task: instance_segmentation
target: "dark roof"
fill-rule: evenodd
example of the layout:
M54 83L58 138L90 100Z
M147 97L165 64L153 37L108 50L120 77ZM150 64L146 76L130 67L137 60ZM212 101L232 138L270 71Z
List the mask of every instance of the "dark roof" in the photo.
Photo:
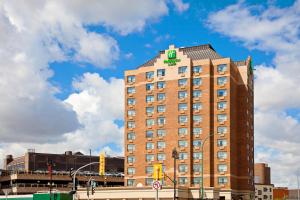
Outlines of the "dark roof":
M184 55L188 55L186 56L193 60L206 59L217 59L222 58L213 48L210 44L206 44L202 45L189 47L185 47L179 48L179 51L183 52ZM153 58L145 63L139 66L140 67L145 67L154 65L154 64L158 58L160 58L163 53L164 55L164 51L160 51L158 55Z

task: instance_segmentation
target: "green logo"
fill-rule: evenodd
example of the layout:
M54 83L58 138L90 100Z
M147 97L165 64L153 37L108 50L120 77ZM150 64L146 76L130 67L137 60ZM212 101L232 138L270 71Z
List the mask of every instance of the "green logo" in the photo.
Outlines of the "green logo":
M168 54L167 52L168 56L168 59L175 59L176 57L176 50L168 50Z
M168 60L164 60L164 63L167 64L169 65L167 66L171 66L176 65L176 63L181 61L180 59L176 59L176 50L168 50L167 54L168 58Z

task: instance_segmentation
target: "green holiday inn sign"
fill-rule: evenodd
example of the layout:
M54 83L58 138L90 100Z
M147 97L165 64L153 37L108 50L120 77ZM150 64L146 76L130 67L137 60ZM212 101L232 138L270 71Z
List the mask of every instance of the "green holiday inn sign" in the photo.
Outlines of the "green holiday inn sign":
M167 66L171 66L176 65L176 63L181 61L181 59L177 59L176 56L176 50L168 50L167 55L168 55L168 59L163 61L165 62L164 63L169 65Z

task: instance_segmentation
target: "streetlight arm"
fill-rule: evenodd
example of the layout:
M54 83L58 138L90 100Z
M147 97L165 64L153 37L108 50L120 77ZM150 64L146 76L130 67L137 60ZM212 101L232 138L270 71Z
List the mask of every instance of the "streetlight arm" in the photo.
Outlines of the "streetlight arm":
M174 184L176 180L171 179L167 174L164 174L164 176L165 176Z

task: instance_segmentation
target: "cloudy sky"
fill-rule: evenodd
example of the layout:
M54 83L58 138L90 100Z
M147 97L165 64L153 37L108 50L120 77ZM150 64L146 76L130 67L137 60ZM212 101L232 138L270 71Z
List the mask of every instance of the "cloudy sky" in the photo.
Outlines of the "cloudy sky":
M272 181L277 186L285 186L296 187L296 172L300 167L300 89L299 85L300 75L300 1L284 0L254 1L215 0L203 1L161 0L118 0L86 1L82 0L68 1L54 0L50 1L36 0L23 1L11 0L2 0L0 6L0 159L7 154L21 155L29 148L33 148L38 152L62 153L67 150L87 152L91 149L94 154L103 150L112 155L123 155L123 114L124 110L123 85L123 74L125 69L132 69L156 55L159 50L166 49L170 43L179 47L210 43L223 57L230 57L235 60L242 60L251 54L255 67L255 161L260 162L268 162L272 169Z

